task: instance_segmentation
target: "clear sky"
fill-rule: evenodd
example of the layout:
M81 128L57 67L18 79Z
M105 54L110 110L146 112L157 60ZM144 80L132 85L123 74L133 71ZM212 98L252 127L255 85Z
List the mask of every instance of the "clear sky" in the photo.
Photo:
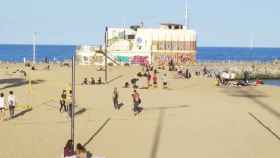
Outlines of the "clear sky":
M38 0L2 0L0 7L0 44L19 43L27 44L32 43L32 36L33 32L38 32L38 43L43 44L99 44L103 42L104 32L105 25L120 27L124 23L128 25L139 23L142 19L146 27L158 27L159 22L173 22L184 23L185 9L185 0L140 0L136 1L132 0ZM254 36L255 46L265 46L280 47L280 15L280 0L188 0L189 2L191 27L198 32L198 42L199 46L250 46L250 37Z

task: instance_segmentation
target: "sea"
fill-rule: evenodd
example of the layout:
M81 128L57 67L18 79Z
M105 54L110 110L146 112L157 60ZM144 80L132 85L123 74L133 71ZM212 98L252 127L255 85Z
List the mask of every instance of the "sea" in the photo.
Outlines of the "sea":
M270 62L276 60L280 60L280 48L256 48L234 47L198 47L197 52L197 62L222 61L251 61L266 62ZM36 60L43 61L46 57L51 61L53 60L58 61L62 61L71 59L75 52L77 46L73 45L36 45ZM23 58L30 61L32 60L33 45L9 44L0 44L0 61L11 62L23 62ZM277 86L280 86L280 80L268 80L264 83Z

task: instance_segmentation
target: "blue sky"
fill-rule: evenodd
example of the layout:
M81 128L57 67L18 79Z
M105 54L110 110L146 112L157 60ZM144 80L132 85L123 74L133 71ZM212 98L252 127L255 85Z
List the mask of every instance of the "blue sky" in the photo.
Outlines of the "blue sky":
M130 0L105 0L101 1L87 0L2 0L0 7L0 43L20 43L27 44L32 43L32 36L33 32L38 32L38 42L41 44L99 44L103 42L103 32L106 25L119 27L124 23L128 25L139 23L142 19L146 27L158 27L159 22L173 22L184 23L185 7L185 0L140 0L136 1ZM191 26L198 32L198 42L199 46L249 46L251 36L254 36L256 46L276 47L280 47L280 19L279 0L233 0L229 1L225 0L188 0L190 9Z

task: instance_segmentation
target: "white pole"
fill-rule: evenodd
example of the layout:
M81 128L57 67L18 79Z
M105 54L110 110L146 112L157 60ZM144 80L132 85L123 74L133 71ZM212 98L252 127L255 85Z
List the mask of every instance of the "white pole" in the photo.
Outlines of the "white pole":
M185 8L186 6L185 10L186 8L185 21L185 25L186 29L190 29L190 25L189 16L189 10L188 6L189 8L188 4L188 0L185 1Z
M37 33L35 32L33 35L33 64L36 64L36 37Z

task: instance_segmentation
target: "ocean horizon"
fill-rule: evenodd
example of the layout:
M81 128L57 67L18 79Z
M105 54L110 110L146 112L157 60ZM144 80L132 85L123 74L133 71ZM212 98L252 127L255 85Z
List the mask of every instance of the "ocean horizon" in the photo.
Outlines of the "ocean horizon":
M197 62L216 61L256 61L267 62L275 60L280 60L280 48L270 47L272 48L266 47L258 47L254 48L244 47L197 47ZM75 53L76 47L79 45L58 45L45 44L41 45L36 45L36 58L38 61L42 61L47 57L50 61L54 60L58 61L62 61L70 59ZM26 58L27 61L32 59L33 46L30 44L0 44L0 61L9 62L23 62L23 58Z

